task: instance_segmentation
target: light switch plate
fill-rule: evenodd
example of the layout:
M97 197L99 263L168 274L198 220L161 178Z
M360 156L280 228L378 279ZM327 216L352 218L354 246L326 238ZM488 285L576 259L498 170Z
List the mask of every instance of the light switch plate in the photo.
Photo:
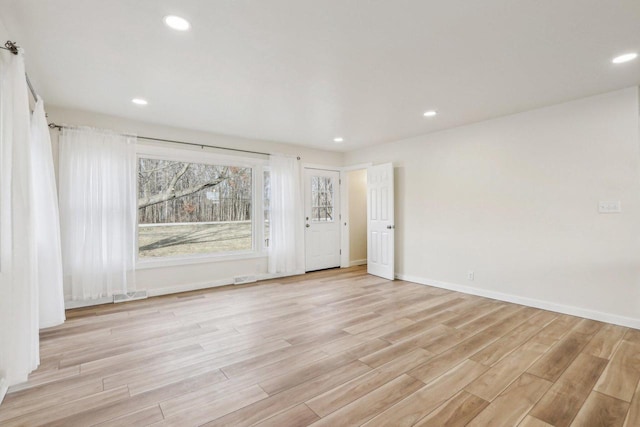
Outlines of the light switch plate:
M620 213L621 211L621 202L619 201L599 201L598 205L598 209L599 213Z

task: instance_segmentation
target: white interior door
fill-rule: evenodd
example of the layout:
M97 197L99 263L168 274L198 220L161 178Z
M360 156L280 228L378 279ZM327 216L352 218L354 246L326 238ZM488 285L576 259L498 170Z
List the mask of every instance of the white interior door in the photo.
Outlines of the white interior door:
M395 235L394 212L394 186L393 165L389 163L376 166L369 167L367 171L367 237L368 253L367 258L368 273L394 281L394 239Z
M340 266L340 224L339 216L340 210L339 171L305 168L305 247L306 271L312 271Z

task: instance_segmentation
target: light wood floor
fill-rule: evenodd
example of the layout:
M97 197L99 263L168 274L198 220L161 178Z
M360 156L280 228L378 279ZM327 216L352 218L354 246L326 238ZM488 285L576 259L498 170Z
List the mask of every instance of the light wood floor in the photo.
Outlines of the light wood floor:
M140 425L273 426L464 426L640 426L640 331L502 302L399 281L391 282L368 275L362 267L329 271L248 286L227 287L120 304L69 311L66 324L42 332L42 364L25 386L12 389L0 407L0 426L136 426Z

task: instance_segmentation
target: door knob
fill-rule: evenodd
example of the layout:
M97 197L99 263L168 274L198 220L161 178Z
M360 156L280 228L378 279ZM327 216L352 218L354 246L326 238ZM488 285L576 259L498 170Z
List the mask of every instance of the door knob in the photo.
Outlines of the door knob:
M308 228L311 226L308 224L306 224L306 227Z
M387 227L385 228L390 229L395 229L395 225L387 225Z

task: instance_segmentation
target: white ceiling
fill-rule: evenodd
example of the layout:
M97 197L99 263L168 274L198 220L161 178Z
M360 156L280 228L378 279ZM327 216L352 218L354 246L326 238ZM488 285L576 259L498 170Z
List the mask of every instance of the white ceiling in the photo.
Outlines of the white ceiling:
M640 51L640 1L636 0L135 0L0 0L1 18L13 38L26 49L28 73L47 103L193 129L342 150L404 138L616 89L640 84L640 59L624 65L611 65L611 57L629 51ZM192 23L192 30L183 34L167 29L161 19L168 14L183 16ZM134 96L149 99L148 107L138 107L129 102ZM421 113L432 108L440 112L436 118L426 119ZM344 145L331 142L337 135L345 138Z

